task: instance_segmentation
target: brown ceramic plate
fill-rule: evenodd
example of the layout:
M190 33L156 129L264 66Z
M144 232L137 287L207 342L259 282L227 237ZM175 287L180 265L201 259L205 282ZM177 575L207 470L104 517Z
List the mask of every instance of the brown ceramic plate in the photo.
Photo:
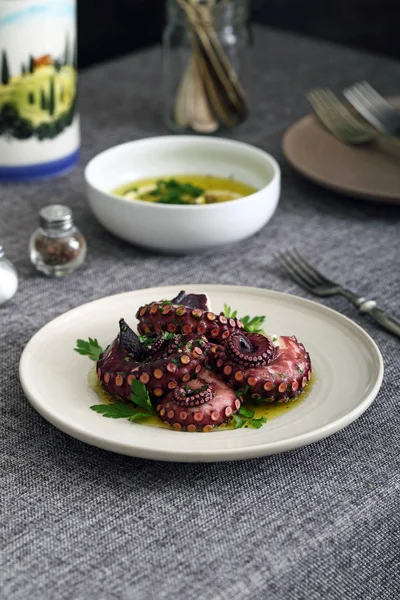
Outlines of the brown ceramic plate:
M294 123L285 133L283 139L283 152L287 160L299 173L324 187L352 196L370 200L377 200L396 204L400 204L400 140L395 141L383 137L374 142L360 146L347 146L336 139L323 125L315 115L309 114ZM392 103L400 107L400 98L391 98Z

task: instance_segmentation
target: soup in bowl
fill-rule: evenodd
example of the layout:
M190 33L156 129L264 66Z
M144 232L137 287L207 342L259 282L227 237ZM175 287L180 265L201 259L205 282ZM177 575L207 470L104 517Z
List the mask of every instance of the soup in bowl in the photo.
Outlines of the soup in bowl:
M280 192L280 169L274 158L264 151L244 143L224 139L195 136L165 136L129 142L106 150L90 161L85 170L85 175L89 204L95 216L103 226L114 234L131 243L151 249L164 252L183 253L201 251L237 242L256 233L269 221L278 204Z

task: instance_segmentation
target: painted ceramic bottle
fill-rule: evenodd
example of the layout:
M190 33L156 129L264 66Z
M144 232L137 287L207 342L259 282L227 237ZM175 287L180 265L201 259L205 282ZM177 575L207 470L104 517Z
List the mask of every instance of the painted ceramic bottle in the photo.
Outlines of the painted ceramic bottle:
M76 32L76 0L0 0L0 180L28 180L55 175L72 167L78 159L80 139L77 109L77 55Z

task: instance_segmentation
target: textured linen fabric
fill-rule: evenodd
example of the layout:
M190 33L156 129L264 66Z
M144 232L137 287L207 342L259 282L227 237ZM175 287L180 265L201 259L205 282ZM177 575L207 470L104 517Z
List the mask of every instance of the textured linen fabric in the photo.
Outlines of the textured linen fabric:
M0 308L0 392L1 544L0 589L4 600L278 600L395 599L399 597L400 421L400 340L385 332L340 297L320 301L361 324L378 343L385 360L384 384L374 404L359 420L328 439L290 453L243 462L214 464L176 464L145 461L109 453L76 441L49 424L31 408L21 390L17 374L20 353L32 334L53 318L82 303L113 293L152 286L190 282L252 285L311 297L284 277L271 253L292 244L302 248L327 274L400 315L400 208L358 201L325 191L301 179L285 164L279 148L284 129L309 109L304 96L310 86L328 84L338 90L364 77L386 94L400 93L400 64L392 60L260 28L256 37L254 92L257 106L251 124L237 136L271 152L282 163L283 187L281 202L273 219L258 235L234 247L203 256L174 257L141 251L110 235L93 219L84 196L83 167L92 156L116 143L164 132L160 117L160 56L157 48L85 72L81 78L82 158L78 169L53 181L1 186L1 237L20 274L20 289L12 302ZM73 275L59 280L44 278L30 266L27 249L29 235L36 226L38 209L51 201L69 204L90 246L85 266Z

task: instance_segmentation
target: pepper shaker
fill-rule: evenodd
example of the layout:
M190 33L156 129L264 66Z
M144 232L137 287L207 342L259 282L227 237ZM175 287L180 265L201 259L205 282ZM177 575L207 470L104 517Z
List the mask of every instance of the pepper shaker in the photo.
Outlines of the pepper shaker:
M74 224L72 212L69 207L62 205L49 205L40 210L39 217L39 227L32 235L29 246L31 262L37 269L48 276L61 276L74 272L83 262L86 255L86 242L82 234Z
M5 257L4 247L0 244L0 305L4 304L14 296L17 290L18 286L18 278L16 270L12 263Z

